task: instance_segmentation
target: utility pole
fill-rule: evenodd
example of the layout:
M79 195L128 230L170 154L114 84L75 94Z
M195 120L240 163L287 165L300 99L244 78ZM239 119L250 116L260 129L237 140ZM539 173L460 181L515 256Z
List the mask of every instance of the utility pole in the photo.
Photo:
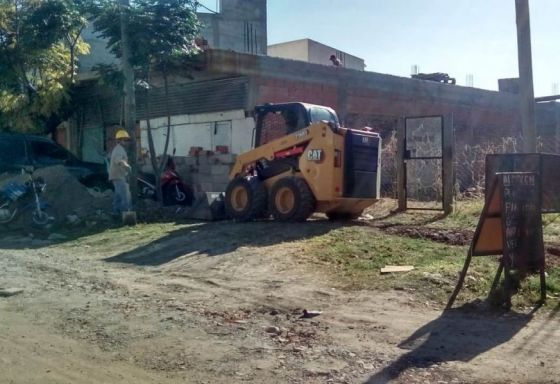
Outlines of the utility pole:
M120 22L121 32L122 54L121 62L124 79L124 116L125 130L129 133L131 140L131 147L129 151L129 158L132 171L130 186L132 198L132 202L136 203L137 197L137 186L136 179L138 171L137 162L136 118L135 80L134 73L130 60L130 49L128 27L128 13L130 5L129 0L120 0Z
M536 135L535 112L535 103L533 85L532 56L531 49L530 21L528 0L515 0L518 50L518 61L519 73L521 122L523 139L523 151L526 153L532 153L536 152Z

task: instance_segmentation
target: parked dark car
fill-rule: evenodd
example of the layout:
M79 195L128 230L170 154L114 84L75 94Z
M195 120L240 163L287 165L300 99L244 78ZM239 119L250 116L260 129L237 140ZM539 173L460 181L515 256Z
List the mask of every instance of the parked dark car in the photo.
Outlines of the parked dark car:
M107 170L105 165L89 162L85 162L80 160L74 155L63 147L49 139L37 136L18 134L0 133L0 174L5 172L12 173L21 172L22 167L27 166L33 166L36 168L40 168L57 165L62 165L81 182L88 187L99 187L103 189L108 188L109 184L107 180Z

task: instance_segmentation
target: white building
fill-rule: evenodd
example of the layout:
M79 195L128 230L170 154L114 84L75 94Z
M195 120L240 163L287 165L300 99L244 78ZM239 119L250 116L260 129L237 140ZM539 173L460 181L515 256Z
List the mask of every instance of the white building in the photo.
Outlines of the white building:
M269 45L267 52L268 56L290 59L332 66L333 64L330 58L333 54L340 62L340 66L345 68L365 71L365 63L363 59L310 39L301 39L277 44Z

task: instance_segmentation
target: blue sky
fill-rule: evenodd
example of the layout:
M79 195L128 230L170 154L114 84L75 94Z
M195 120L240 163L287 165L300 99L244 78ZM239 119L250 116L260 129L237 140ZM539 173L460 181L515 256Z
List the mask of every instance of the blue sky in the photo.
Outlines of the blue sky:
M465 85L467 74L472 74L475 87L497 90L497 78L517 77L517 48L515 18L515 0L268 0L268 44L304 38L310 38L364 59L366 64L366 70L402 76L410 76L412 65L418 65L421 72L445 72L456 78L459 85ZM535 96L551 95L560 85L560 0L530 0ZM215 8L216 0L202 1L210 7Z

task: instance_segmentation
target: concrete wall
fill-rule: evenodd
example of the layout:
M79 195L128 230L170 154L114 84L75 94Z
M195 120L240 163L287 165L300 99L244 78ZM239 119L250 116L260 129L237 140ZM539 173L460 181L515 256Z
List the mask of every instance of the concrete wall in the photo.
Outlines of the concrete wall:
M314 63L328 65L333 65L329 57L334 54L340 61L343 68L353 69L363 71L365 68L365 64L363 59L357 57L331 47L309 39L309 62Z
M191 147L201 147L207 151L215 151L217 146L228 146L230 153L239 154L250 149L254 125L253 118L245 118L245 111L240 110L191 115L179 115L171 117L171 134L168 153L172 153L174 147L178 156L188 156ZM150 119L151 128L157 155L163 154L167 130L167 117ZM141 148L146 153L148 148L147 123L144 119L140 122L141 132Z
M363 59L357 57L320 43L310 39L303 39L271 45L268 48L268 56L304 61L311 63L333 66L330 60L330 55L335 55L340 61L342 67L363 71L366 67Z
M267 50L267 29L266 0L221 0L220 5L220 10L218 14L202 13L198 14L200 20L203 24L202 35L208 42L209 48L216 48L256 54L266 54Z
M271 45L268 46L267 54L272 57L277 57L281 58L297 60L309 62L309 58L308 39L299 40L288 42Z

